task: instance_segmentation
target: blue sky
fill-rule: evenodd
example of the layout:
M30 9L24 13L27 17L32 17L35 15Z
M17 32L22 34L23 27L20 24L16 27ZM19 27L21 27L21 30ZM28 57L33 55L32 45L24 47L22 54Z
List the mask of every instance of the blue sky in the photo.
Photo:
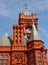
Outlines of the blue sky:
M29 12L32 13L36 13L38 17L39 21L38 19L39 33L39 34L41 38L45 43L46 48L48 48L48 0L0 0L0 39L3 37L6 32L6 30L4 29L8 28L8 32L10 36L11 35L13 34L13 28L12 30L13 24L18 24L18 17L19 13L23 13L25 10L25 3L27 3Z

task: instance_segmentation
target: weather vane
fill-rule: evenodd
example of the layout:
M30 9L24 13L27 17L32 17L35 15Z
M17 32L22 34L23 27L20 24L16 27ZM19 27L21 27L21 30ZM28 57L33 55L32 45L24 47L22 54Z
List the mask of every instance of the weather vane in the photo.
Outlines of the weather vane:
M5 29L8 34L8 28Z
M25 9L27 9L27 3L25 3Z

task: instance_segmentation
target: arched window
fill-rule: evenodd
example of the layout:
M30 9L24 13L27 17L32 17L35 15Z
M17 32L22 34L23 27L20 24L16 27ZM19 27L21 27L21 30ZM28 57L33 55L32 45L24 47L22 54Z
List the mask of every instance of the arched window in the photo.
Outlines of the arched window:
M30 56L31 61L32 65L35 65L34 61L35 59L34 60L34 55L33 52Z
M47 56L45 52L43 57L44 59L44 65L48 64L47 63Z
M37 57L41 57L41 53L39 52L37 52Z
M31 33L31 29L29 28L27 28L26 31L27 33Z

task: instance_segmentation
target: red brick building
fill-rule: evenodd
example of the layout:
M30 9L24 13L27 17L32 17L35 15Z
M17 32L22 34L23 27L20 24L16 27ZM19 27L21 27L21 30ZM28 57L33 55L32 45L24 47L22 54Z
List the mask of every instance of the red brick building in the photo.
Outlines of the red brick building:
M0 41L0 65L47 65L47 51L45 47L44 43L40 38L39 34L38 33L38 19L36 14L29 14L28 10L27 10L23 13L19 14L19 20L18 25L14 24L13 27L13 37L8 35L8 33L6 33L2 39Z

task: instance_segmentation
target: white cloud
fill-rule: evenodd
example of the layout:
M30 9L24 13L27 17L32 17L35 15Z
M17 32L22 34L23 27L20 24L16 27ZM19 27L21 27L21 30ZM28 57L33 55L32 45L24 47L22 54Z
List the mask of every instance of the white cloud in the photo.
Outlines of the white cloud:
M44 28L40 27L39 26L39 30L40 30L42 34L44 34L45 37L48 38L48 33Z
M28 4L31 5L30 8L31 11L31 8L33 12L37 12L46 10L47 8L48 10L48 0L32 0L32 2Z
M43 11L47 9L48 9L48 0L23 0L25 1L21 0L23 1L17 0L0 0L0 16L4 16L10 18L14 18L12 19L16 18L16 17L20 11L21 12L23 9L24 11L24 4L23 3L27 2L28 6L30 11L35 12L35 13L39 11Z

